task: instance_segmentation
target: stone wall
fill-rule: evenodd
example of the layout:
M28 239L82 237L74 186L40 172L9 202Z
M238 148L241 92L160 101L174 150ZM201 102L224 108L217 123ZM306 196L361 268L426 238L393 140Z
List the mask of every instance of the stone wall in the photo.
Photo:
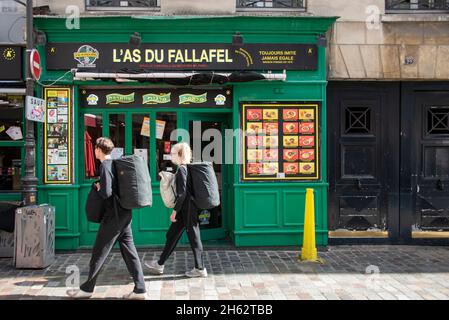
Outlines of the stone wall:
M329 58L329 79L367 79L371 80L381 79L385 80L412 79L434 80L439 79L449 79L449 22L413 22L382 22L378 29L369 29L364 22L337 22L330 33Z

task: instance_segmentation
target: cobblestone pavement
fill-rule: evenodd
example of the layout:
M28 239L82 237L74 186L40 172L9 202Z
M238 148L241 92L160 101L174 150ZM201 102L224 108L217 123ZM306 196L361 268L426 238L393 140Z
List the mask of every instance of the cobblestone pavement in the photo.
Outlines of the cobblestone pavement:
M297 261L299 252L292 249L210 249L205 252L206 267L209 273L209 278L191 279L184 277L184 272L193 266L192 253L184 248L178 249L167 262L164 275L158 276L150 276L145 266L145 275L150 299L191 300L211 299L230 300L300 299L305 300L323 299L334 300L340 299L369 300L416 299L449 299L449 247L395 246L333 246L318 254L324 260L324 264ZM55 263L45 270L16 270L11 265L12 259L0 259L0 299L65 299L67 268L71 266L77 266L81 272L81 282L87 277L90 253L85 251L74 253L59 253ZM119 252L115 251L109 257L97 283L97 287L93 298L115 299L132 290L133 285ZM144 261L149 261L158 256L161 251L154 249L138 250Z

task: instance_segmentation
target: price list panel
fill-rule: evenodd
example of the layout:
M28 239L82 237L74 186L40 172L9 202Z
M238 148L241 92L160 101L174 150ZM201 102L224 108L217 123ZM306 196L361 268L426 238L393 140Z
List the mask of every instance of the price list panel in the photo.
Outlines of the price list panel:
M277 104L251 103L242 105L242 121L244 134L243 147L243 180L319 180L319 148L318 131L319 103L288 103Z

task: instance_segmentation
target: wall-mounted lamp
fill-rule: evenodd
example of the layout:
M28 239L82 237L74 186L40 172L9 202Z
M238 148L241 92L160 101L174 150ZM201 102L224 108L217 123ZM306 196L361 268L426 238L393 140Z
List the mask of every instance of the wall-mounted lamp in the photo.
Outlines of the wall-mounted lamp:
M137 47L141 45L142 38L141 37L140 33L136 32L130 36L129 40L129 44Z
M317 46L320 47L327 47L327 39L325 35L323 34L322 34L318 36L317 41Z
M233 35L232 44L234 46L243 46L243 38L240 33L241 32L236 32L234 36Z

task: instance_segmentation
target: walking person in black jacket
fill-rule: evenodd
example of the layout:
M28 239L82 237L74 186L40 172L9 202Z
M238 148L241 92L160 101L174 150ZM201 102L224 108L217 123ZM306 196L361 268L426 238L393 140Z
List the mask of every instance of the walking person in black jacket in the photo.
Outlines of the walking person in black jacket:
M207 271L204 266L203 255L203 248L200 235L200 228L198 218L198 209L195 205L191 197L192 191L192 183L188 174L187 164L191 162L191 147L186 143L179 143L174 145L171 151L172 162L179 167L176 173L176 189L177 195L175 207L170 217L172 223L166 235L166 243L159 260L155 260L145 264L152 274L163 274L164 264L174 250L184 230L186 230L192 251L194 255L195 266L192 270L185 273L187 277L207 277Z
M70 297L78 299L86 298L90 298L93 293L98 275L103 266L106 259L116 241L119 242L120 250L129 272L134 280L135 286L133 291L122 298L128 299L137 299L142 300L146 299L146 291L144 277L140 261L133 239L131 227L132 211L124 209L115 201L113 193L116 183L116 179L113 168L113 163L110 155L114 147L113 142L108 138L101 138L97 139L95 147L95 155L97 159L101 161L100 172L100 181L96 185L98 191L101 197L104 201L104 214L96 238L91 257L89 275L87 280L76 290L68 290L67 293ZM117 206L117 215L114 207Z

